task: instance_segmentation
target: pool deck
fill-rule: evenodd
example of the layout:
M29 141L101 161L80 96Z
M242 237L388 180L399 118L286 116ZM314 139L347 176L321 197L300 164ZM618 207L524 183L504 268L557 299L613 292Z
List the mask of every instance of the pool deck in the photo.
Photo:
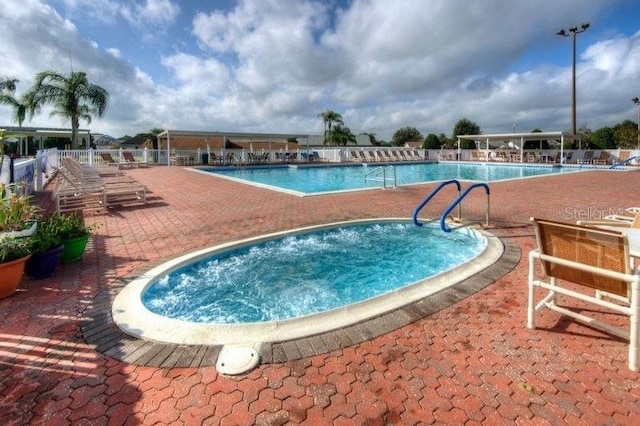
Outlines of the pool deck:
M525 328L526 306L527 254L535 245L529 216L568 221L593 218L637 205L640 170L629 172L593 171L491 183L491 232L504 239L509 257L498 270L477 275L477 293L468 296L462 291L429 308L410 306L384 320L336 332L333 337L312 338L270 347L262 354L266 362L244 375L229 377L219 374L212 365L217 348L178 348L130 339L114 329L108 318L110 299L128 280L166 260L210 245L303 226L354 219L384 217L408 217L434 185L424 185L300 198L197 173L176 166L126 170L128 174L149 187L148 205L117 208L101 214L85 214L87 222L100 224L81 263L60 266L53 277L38 281L24 279L20 292L0 301L0 424L313 424L637 424L640 414L640 374L627 370L627 342L546 311L539 316L537 331ZM463 204L463 217L484 221L485 192L476 191ZM425 210L425 216L436 216L453 197L453 189L446 189ZM52 208L49 192L36 197L47 209ZM606 320L624 325L624 319L601 313Z

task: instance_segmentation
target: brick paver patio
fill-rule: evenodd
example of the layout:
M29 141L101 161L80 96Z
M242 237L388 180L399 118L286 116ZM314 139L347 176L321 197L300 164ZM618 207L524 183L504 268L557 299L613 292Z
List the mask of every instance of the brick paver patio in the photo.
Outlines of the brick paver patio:
M126 172L150 188L149 205L114 209L104 214L86 214L86 221L100 225L81 263L60 266L53 278L37 281L25 279L20 292L0 302L0 425L43 424L225 424L493 424L638 424L640 417L640 376L626 368L627 342L548 312L540 314L537 331L525 328L527 253L534 245L529 216L572 221L636 205L640 172L593 171L491 184L491 231L522 254L514 268L482 290L433 314L415 319L398 329L320 354L264 364L244 375L229 377L218 374L213 366L164 368L122 362L101 352L83 338L82 329L101 319L87 314L98 306L108 305L110 296L129 278L152 265L205 246L281 230L315 224L370 217L408 217L432 186L428 185L300 198L196 173L180 167L154 167ZM483 220L485 197L480 191L464 202L463 217ZM454 195L446 190L424 213L435 217ZM37 198L50 209L49 193L43 193ZM623 319L603 313L607 320L622 323ZM193 351L192 358L207 356Z

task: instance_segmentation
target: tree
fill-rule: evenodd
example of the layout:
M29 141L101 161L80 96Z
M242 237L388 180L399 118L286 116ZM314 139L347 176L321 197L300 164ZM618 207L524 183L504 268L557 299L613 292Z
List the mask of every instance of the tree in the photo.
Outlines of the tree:
M616 125L612 129L614 133L617 147L622 148L634 148L637 143L637 124L630 120L626 120Z
M581 139L580 144L583 149L587 148L591 145L592 141L592 132L590 128L585 124L582 124L577 131Z
M71 121L72 135L71 139L73 147L77 147L77 133L81 118L91 124L92 115L103 116L107 106L109 95L105 89L89 82L85 72L72 72L68 75L49 70L41 72L36 75L34 85L27 95L27 105L31 116L40 111L45 104L52 104L54 108L50 116L58 115Z
M404 127L396 131L392 137L392 145L397 146L402 146L409 142L417 142L422 141L423 138L421 134L416 128L412 127Z
M476 135L481 134L480 126L476 123L469 120L465 118L461 118L455 125L453 130L452 139L456 140L458 135Z
M441 147L441 143L439 137L434 134L431 133L426 136L422 145L423 150L424 149L438 149Z
M438 138L440 142L440 146L443 148L454 148L456 145L456 141L454 141L449 138L443 133L441 133L438 137Z
M10 105L13 109L13 120L17 122L20 129L21 129L26 116L27 107L25 103L25 99L18 100L14 95L16 87L16 83L20 80L0 77L0 104ZM3 145L0 149L0 155L4 156L4 142L0 142ZM20 139L20 144L22 144L22 137L20 131L19 135ZM0 161L0 172L1 168L2 161Z
M481 130L479 125L465 118L463 118L456 123L453 130L452 139L457 140L458 135L476 135L481 134ZM476 147L474 141L463 139L460 142L460 148L465 149L472 149Z
M156 149L158 148L157 143L157 135L161 133L164 130L160 128L151 128L148 132L140 133L134 136L144 140L144 147Z
M0 104L4 104L13 107L14 113L14 119L21 128L25 119L27 107L26 106L24 100L18 100L14 95L16 84L19 80L0 77Z
M324 125L324 143L327 144L327 132L332 129L332 124L335 123L340 124L344 124L342 117L339 113L331 110L327 110L317 115L322 118Z
M608 149L615 148L615 135L613 131L610 127L604 127L594 131L591 135L591 144L597 148L604 149Z
M356 144L356 138L353 134L348 127L338 124L332 128L328 134L329 138L328 139L330 145L345 146L349 143Z

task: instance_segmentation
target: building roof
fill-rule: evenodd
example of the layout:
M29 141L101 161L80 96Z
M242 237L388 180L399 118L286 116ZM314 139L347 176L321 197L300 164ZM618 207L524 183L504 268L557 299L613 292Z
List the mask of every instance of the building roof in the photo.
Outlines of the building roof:
M219 137L239 139L245 139L249 140L254 139L277 139L282 140L304 138L310 136L306 134L290 134L268 133L233 132L209 131L196 131L182 130L166 129L157 135L158 138L170 138L174 136L203 137Z
M72 130L68 128L55 128L33 127L2 126L0 126L0 130L3 130L9 133L18 133L24 136L62 137L67 136L71 137ZM79 135L82 133L90 134L90 129L77 129Z

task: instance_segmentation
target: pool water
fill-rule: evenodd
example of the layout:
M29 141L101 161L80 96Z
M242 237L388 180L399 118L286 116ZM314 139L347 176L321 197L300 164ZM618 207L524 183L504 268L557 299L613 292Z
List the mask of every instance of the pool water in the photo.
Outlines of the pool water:
M151 311L162 316L199 323L218 323L231 324L273 321L299 317L348 305L378 296L419 281L462 264L477 256L487 244L486 239L479 233L465 228L447 235L434 225L419 227L402 222L353 225L288 236L226 251L183 267L160 278L143 292L142 303Z
M380 166L374 165L355 165L351 166L301 167L260 167L227 169L205 168L201 169L223 177L241 180L248 183L296 192L304 195L327 192L382 187L382 181L365 180L365 175ZM393 164L398 185L405 185L453 179L485 182L508 179L538 176L577 170L543 165L500 165L448 163L422 163L420 164ZM388 181L387 187L393 184Z

